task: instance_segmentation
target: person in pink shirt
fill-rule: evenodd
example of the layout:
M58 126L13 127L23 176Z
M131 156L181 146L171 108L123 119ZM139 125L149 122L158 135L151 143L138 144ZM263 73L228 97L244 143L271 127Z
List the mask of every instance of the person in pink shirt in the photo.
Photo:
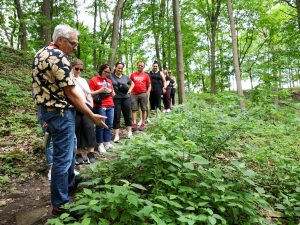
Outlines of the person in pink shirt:
M132 127L132 131L136 131L137 129L137 112L140 106L142 113L141 118L142 122L139 128L140 131L144 131L145 127L145 122L147 115L147 108L149 94L151 90L151 83L150 78L148 74L144 72L145 63L143 61L139 61L137 64L137 70L139 71L134 72L130 75L130 79L134 82L134 87L131 92L132 115L133 122Z
M90 86L92 96L99 94L106 97L102 98L101 104L94 103L93 112L102 115L106 115L107 118L105 122L108 128L103 128L96 126L96 141L98 145L98 152L105 153L108 149L113 148L113 145L110 143L112 138L112 128L114 116L114 104L113 97L115 94L113 87L112 81L108 78L110 74L110 68L108 64L104 64L99 67L98 71L99 75L92 78L89 83L89 88Z

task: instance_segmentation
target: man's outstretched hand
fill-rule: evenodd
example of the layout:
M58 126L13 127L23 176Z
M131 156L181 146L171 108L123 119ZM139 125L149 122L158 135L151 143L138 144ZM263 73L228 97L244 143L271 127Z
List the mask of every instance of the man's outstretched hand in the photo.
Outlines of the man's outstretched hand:
M97 114L93 114L93 122L98 126L102 128L107 128L109 127L105 124L105 120L107 119L107 117Z

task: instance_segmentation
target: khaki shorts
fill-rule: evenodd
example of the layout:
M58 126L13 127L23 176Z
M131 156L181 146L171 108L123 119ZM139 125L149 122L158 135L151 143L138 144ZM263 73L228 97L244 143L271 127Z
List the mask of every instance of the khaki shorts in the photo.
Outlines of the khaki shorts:
M132 94L131 97L132 111L137 111L139 110L139 106L140 106L142 111L147 111L148 96L147 93L142 93L138 94Z

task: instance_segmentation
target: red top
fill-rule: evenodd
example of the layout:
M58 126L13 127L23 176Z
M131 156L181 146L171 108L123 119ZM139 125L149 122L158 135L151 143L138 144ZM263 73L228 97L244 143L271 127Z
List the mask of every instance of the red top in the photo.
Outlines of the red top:
M148 86L151 84L150 78L148 74L144 72L135 72L130 75L130 79L133 81L135 86L134 87L132 90L131 94L135 94L146 93L147 91Z
M104 86L105 88L105 86L113 90L113 85L111 80L109 79L103 78L99 76L94 76L89 82L89 86L91 90L91 91L95 91L100 89ZM103 107L108 107L106 108L113 107L114 107L114 104L112 94L111 95L107 97L102 99L102 105L100 105L94 104L94 108Z

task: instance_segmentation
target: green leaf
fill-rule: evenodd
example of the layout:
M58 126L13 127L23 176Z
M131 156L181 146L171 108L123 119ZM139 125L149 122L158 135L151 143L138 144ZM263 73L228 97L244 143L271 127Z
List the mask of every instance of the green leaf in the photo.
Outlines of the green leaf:
M59 218L63 220L68 217L69 217L70 214L68 213L65 213L61 214Z
M106 219L100 218L100 220L98 224L99 225L110 225L111 223Z
M141 190L145 190L146 192L147 189L141 185L139 184L133 184L135 183L131 184L131 186Z
M153 220L159 225L166 225L166 223L157 216L157 215L153 213L150 215Z
M197 216L196 215L196 219L199 221L203 221L201 222L207 221L207 216L205 214L201 214Z
M96 205L99 201L100 200L96 200L94 199L89 202L90 207L92 205Z
M106 184L110 182L111 181L111 177L109 177L104 180L104 181Z
M209 216L208 219L209 223L213 225L214 225L218 222L217 221L213 216Z
M84 188L86 189L82 190L85 191L83 192L89 196L92 196L93 195L92 190Z
M117 210L112 210L109 212L110 218L112 218L114 221L118 216L119 214Z
M208 165L209 163L210 162L201 156L197 156L194 158L194 162L201 165Z
M127 198L129 203L137 207L138 205L139 198L135 195L128 195Z
M189 162L187 163L183 163L183 166L188 169L190 170L194 170L194 164Z
M86 218L80 223L83 225L89 225L91 221L91 218Z

